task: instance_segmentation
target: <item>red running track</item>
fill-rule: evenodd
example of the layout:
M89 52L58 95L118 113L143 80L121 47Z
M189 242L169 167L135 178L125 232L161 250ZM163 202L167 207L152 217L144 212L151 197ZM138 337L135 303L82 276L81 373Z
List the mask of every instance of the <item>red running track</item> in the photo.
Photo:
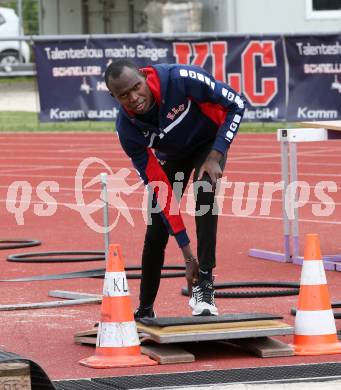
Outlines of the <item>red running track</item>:
M88 133L10 134L2 133L0 137L0 184L1 238L31 238L43 241L40 247L1 251L1 279L66 272L104 267L104 262L57 264L24 264L6 262L8 254L32 252L78 250L104 250L103 235L89 227L78 209L72 208L75 203L75 176L82 160L90 157L98 159L84 171L83 186L98 174L110 167L116 179L110 189L122 188L123 182L118 182L118 173L130 173L125 182L128 188L138 182L137 176L121 149L114 134ZM277 190L270 203L264 191L265 183L281 181L279 146L274 135L250 135L240 134L230 151L224 177L233 184L220 194L221 208L217 253L218 264L215 270L216 282L239 281L300 281L300 267L292 264L281 264L248 257L248 250L255 247L275 251L282 251L281 193ZM18 311L1 311L0 347L5 350L17 353L39 363L52 379L83 378L101 376L132 375L139 373L153 373L221 369L319 362L339 361L340 356L300 357L260 359L233 347L212 350L200 343L195 347L196 362L189 364L120 369L94 370L79 365L78 360L93 354L93 347L74 345L73 336L76 332L90 328L99 318L99 304L72 307ZM310 232L319 233L323 253L334 254L341 253L340 227L341 145L339 141L303 144L298 146L299 176L309 190L309 198L305 206L300 209L300 235ZM114 204L110 210L110 223L118 222L110 234L111 242L121 244L127 265L139 264L145 226L143 214L144 189L141 185L131 194L121 193L121 199L126 206L120 215ZM1 283L1 304L10 304L49 301L48 292L54 289L98 293L102 292L102 279L74 279L58 281ZM216 299L221 313L244 312L265 312L282 315L287 323L294 324L289 312L297 301L297 296L287 297L252 299ZM156 304L157 316L190 316L187 298L179 293L186 282L181 278L163 280ZM325 181L332 181L335 192L329 194L334 207L329 216L316 217L312 210L321 203L315 193L316 184ZM102 210L95 210L100 194L100 184L96 183L83 190L84 205L92 207L91 219L99 225L102 221ZM189 213L191 209L191 195L186 194L181 205L185 223L195 245L195 231L193 218ZM341 300L340 272L327 272L328 283L333 301ZM166 257L168 265L182 263L175 241L170 239ZM133 304L137 304L139 280L128 280ZM293 336L284 336L283 341L290 343ZM125 218L129 213L133 226ZM250 192L247 204L247 192L252 187L254 192ZM43 191L47 184L49 198ZM251 207L240 216L246 206Z

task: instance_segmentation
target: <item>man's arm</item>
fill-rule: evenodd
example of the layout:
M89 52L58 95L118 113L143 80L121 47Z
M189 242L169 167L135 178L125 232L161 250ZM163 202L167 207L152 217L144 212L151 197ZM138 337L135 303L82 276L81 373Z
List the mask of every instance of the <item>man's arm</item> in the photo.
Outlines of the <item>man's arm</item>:
M218 125L217 135L211 151L208 155L200 170L198 179L200 180L205 172L210 176L213 186L215 187L217 180L222 177L222 171L219 162L230 146L238 130L245 108L246 100L226 84L216 80L202 68L191 66L180 65L173 70L173 77L178 84L183 93L198 104L202 112Z
M216 80L208 73L204 69L193 66L178 65L173 71L173 80L178 83L179 87L185 95L196 102L199 106L204 114L209 117L218 125L218 132L214 143L212 149L224 154L231 144L238 130L245 108L246 102L245 98L237 93L229 86L225 83Z
M149 186L155 195L156 200L161 208L161 214L164 222L170 234L174 236L180 248L186 247L190 242L179 210L177 206L177 201L170 183L167 176L157 160L151 149L138 144L139 143L124 138L124 136L120 136L120 141L122 146L126 153L131 159L134 166L145 185Z

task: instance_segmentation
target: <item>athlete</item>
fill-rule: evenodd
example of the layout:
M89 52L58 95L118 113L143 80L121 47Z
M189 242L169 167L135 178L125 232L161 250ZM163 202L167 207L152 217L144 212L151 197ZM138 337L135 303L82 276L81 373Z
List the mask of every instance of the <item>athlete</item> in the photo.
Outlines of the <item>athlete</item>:
M189 305L192 309L192 315L219 315L214 299L214 289L212 271L216 264L217 207L215 203L215 192L217 180L222 177L228 149L235 137L243 116L245 100L226 84L216 80L205 70L196 66L172 64L159 64L139 69L136 64L127 60L117 60L109 65L105 74L105 82L111 94L120 105L116 126L121 145L146 185L151 190L150 209L142 256L142 276L140 288L140 304L134 314L136 320L145 317L155 317L153 306L159 287L166 246L170 235L174 236L182 252L186 267L186 276L190 297ZM197 241L197 258L193 253L183 220L179 211L178 204L192 173L196 205L195 217Z

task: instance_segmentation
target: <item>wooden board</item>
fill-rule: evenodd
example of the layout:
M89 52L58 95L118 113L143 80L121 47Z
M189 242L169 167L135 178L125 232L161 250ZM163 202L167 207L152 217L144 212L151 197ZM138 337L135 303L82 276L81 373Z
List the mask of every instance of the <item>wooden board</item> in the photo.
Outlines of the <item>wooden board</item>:
M35 309L39 309L50 308L70 306L76 305L87 304L97 303L101 303L101 298L88 298L84 299L75 299L67 301L49 301L45 302L27 303L23 304L5 305L0 305L0 311L24 310Z
M162 345L153 343L153 344L148 343L142 345L141 348L142 353L157 361L160 364L165 364L184 363L191 362L195 361L195 356L182 348L180 345L168 344L164 344Z
M51 297L61 298L68 299L76 299L93 298L97 299L102 300L102 296L98 294L93 294L78 292L69 291L61 290L51 290L48 295Z
M268 336L292 334L293 332L293 327L280 321L270 320L266 320L262 321L254 321L227 323L191 325L163 327L149 326L144 325L138 322L137 327L138 331L142 332L147 335L151 339L161 344L164 343L169 343L199 341L218 340Z
M83 345L96 345L97 337L95 336L74 336L74 341L76 344Z
M74 336L74 340L76 344L87 344L92 345L96 344L97 336L97 332L98 328L97 327L92 329L77 332ZM148 336L139 332L139 337L142 344L144 337L146 338L146 340L150 341L148 337L144 336Z
M227 314L213 316L197 316L175 317L168 317L146 318L141 318L140 322L145 325L150 326L157 326L165 328L166 327L172 327L176 326L185 325L186 327L194 325L203 324L229 323L232 322L256 321L263 320L279 320L284 318L280 316L267 313L231 313Z
M341 120L337 121L323 121L303 122L298 123L304 127L323 128L331 130L334 130L341 131Z
M252 321L229 323L205 324L162 327L152 326L148 326L137 322L137 330L141 339L148 340L152 340L162 344L181 342L201 341L210 340L223 340L269 336L294 334L291 326L280 321L272 320L264 320L262 321ZM97 338L97 328L77 332L74 336L76 342L85 342L88 340L80 338L87 337Z
M244 349L254 353L258 356L264 358L269 357L292 356L294 355L294 351L291 346L278 340L268 337L258 337L260 338L255 338L235 339L228 342L234 344Z
M80 331L75 334L74 337L75 337L92 336L97 337L97 327L95 328L83 331Z

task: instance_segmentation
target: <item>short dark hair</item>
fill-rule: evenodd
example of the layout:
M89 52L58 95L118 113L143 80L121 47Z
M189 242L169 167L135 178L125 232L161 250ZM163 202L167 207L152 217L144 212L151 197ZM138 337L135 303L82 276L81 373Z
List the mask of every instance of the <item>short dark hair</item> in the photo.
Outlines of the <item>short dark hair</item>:
M108 87L109 78L113 78L114 79L118 78L121 74L124 68L127 67L137 72L137 73L141 73L137 65L133 62L129 60L125 59L122 59L114 61L107 67L105 74L105 82Z

